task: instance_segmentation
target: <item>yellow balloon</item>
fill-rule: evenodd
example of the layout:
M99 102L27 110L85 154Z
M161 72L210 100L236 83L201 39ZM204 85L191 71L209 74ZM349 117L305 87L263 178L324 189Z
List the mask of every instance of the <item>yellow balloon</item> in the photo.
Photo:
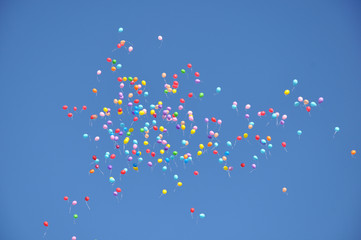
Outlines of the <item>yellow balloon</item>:
M138 112L140 113L139 114L142 116L144 115L144 111L142 110Z
M162 133L164 131L164 127L162 126L160 126L159 129Z
M248 133L244 133L243 137L244 135L244 138L246 138L248 137Z
M290 89L289 91L288 89L284 91L285 96L286 95L289 95L290 93Z
M185 125L181 125L181 129L184 130L185 130L186 126L185 128Z
M159 100L158 105L163 105L162 101L160 101Z
M127 81L127 77L123 77L123 81Z
M178 182L177 184L180 188L182 186L182 182Z
M226 171L229 169L227 168L229 167L225 166L222 168Z
M196 132L195 129L192 129L190 133L193 134Z
M177 90L176 89L172 89L172 93L175 94L177 93Z
M205 147L204 146L203 144L200 144L199 147L201 150Z
M161 149L160 152L162 154L164 154L165 150L164 152L164 149Z
M154 115L155 111L153 108L150 112L151 115Z
M146 81L142 80L141 84L144 86L146 86Z
M117 103L120 105L122 104L122 100L120 98Z
M129 132L133 132L134 130L135 129L131 128L130 127Z
M147 146L149 144L148 141L144 141L144 145Z
M108 111L109 110L105 107L104 106L103 110L106 114Z
M138 167L134 167L132 168L136 171L138 171Z
M168 149L170 148L170 144L165 145L169 148Z
M126 137L123 142L125 144L127 144L129 142L129 138L127 137Z
M167 194L167 190L165 189L163 189L162 192L164 195Z
M118 115L122 115L123 113L124 112L119 112L118 110Z
M160 158L158 159L158 163L162 163L163 160Z
M198 156L202 155L202 151L198 151L197 154Z

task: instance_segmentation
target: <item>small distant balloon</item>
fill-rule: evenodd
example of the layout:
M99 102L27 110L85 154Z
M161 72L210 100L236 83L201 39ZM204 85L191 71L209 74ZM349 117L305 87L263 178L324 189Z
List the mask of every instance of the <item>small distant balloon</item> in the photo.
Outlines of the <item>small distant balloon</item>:
M160 34L158 37L159 42L160 41L164 40L163 39L163 38Z
M118 32L121 32L119 33L123 32L123 28L120 27L118 30Z

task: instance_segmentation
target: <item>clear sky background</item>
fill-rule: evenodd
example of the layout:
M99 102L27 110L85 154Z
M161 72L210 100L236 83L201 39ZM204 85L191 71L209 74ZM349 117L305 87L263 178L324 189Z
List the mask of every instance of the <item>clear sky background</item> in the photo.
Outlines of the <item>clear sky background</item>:
M360 155L361 112L361 2L356 0L294 1L84 1L4 1L0 1L1 156L0 240L42 239L45 229L43 221L49 221L47 240L70 239L75 234L79 240L148 239L286 239L302 240L315 239L361 239L361 159ZM112 103L119 90L118 76L136 76L147 81L148 101L144 106L163 100L173 107L178 106L179 98L190 91L206 93L204 99L192 99L185 109L193 111L199 131L190 141L190 147L180 150L182 134L171 125L167 125L172 150L195 155L198 143L207 143L204 117L214 117L223 119L219 152L230 151L229 164L234 167L230 178L212 153L184 166L179 160L164 174L157 165L152 171L145 164L151 158L144 154L139 173L130 168L122 154L113 161L113 175L117 181L113 187L107 179L110 175L102 161L103 176L98 172L88 175L93 153L104 161L104 152L116 153L99 119L90 129L89 115L100 111L105 105L116 110ZM179 95L164 97L161 72L178 73L181 87ZM271 108L289 116L284 127L276 126L274 120L266 127L269 118L259 119L255 113ZM302 108L294 108L293 103L300 96L315 101L322 96L326 102L311 111L311 116ZM260 146L254 139L255 134L272 136L273 149L267 159L259 153ZM87 105L88 110L69 119L61 108L65 103L68 107ZM200 71L202 84L196 86L191 72L181 76L180 70L188 63L193 63L193 71ZM243 140L233 149L226 148L225 142L245 132L250 133L249 142ZM135 44L131 55L124 51L112 51L122 38ZM79 203L71 211L79 215L75 225L69 211L69 204L62 199L66 195ZM106 57L115 58L124 66L114 74L110 72ZM244 107L248 103L252 105L250 113L255 125L253 130L247 129ZM297 87L287 98L282 91L291 88L294 77L300 81ZM102 138L98 145L82 138L83 133ZM117 186L123 188L123 197L117 201L112 194ZM177 173L184 185L173 193L176 184L172 176ZM250 165L254 154L259 156L256 170L251 173ZM128 166L129 172L119 181L119 171ZM239 115L231 109L232 101L238 101ZM99 83L95 75L98 69L104 70ZM162 188L168 188L168 195L159 198ZM84 196L89 196L90 212L84 203ZM223 87L220 95L214 95L216 86ZM192 220L189 210L192 206L197 210ZM113 117L114 129L120 125L117 117ZM124 114L121 118L129 125L131 119ZM359 152L354 159L349 152L353 149ZM287 142L287 153L281 146L282 140ZM335 125L341 129L333 139ZM299 128L304 132L300 139L296 133ZM95 87L99 92L97 97L90 90ZM202 220L197 217L200 212L207 214ZM164 37L161 49L158 34ZM283 187L288 187L288 195L281 192ZM239 166L242 161L248 165L244 168ZM117 30L120 26L125 30L120 34ZM136 122L136 130L143 125ZM192 176L195 169L200 175Z

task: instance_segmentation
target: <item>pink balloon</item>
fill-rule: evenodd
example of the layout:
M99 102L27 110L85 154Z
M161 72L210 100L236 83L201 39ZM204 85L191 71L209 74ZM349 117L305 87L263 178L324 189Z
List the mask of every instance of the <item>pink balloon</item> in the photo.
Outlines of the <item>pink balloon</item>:
M262 116L260 111L259 113L258 111L257 115L261 117Z
M220 126L222 124L222 120L218 120L217 122Z
M282 118L284 120L288 119L287 118L287 115L283 115Z
M103 129L108 129L108 127L105 123L103 126Z
M114 135L111 135L110 138L112 140L116 139L115 138Z
M237 107L237 102L235 101L234 100L233 105L236 105Z
M303 102L303 97L299 96L301 97L298 97L298 101L301 102Z
M163 40L162 36L158 36L158 40L162 41Z
M121 83L120 86L120 88L123 88L124 87L124 83Z
M104 118L105 114L104 112L100 112L99 114L102 118L103 116Z
M214 133L215 132L211 131L209 132L212 137L214 134Z
M193 112L192 111L188 111L188 115L193 115Z
M95 139L95 141L99 141L100 137L99 139L99 136L96 136Z
M193 116L189 116L189 120L191 121L195 121L194 120Z
M77 203L77 201L73 201L72 204L73 205L75 206Z
M129 52L132 52L133 51L133 47L131 45L128 49Z
M101 75L102 71L101 73L101 70L98 70L97 73L97 75Z
M73 235L72 240L76 240L76 236L74 236Z
M199 128L196 126L194 126L193 129L197 130Z
M251 107L250 103L249 105L248 103L245 107L246 110L250 109Z
M180 104L178 107L179 110L182 110L183 108L182 104L181 106Z

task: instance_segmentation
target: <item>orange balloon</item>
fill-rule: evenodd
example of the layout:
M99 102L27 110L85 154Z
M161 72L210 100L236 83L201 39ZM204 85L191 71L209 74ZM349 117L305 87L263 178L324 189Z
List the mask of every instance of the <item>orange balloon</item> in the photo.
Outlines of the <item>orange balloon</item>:
M356 154L356 150L352 150L351 153L351 155L355 155Z
M271 141L271 137L269 136L268 135L266 139L268 140L266 141Z
M208 142L207 146L210 147L213 145L212 142Z
M93 93L97 93L97 89L95 88L93 88L92 91Z
M137 82L138 80L137 76L136 78L135 76L133 79L134 82Z
M123 40L120 42L121 46L124 46L125 44L125 40Z
M216 138L220 135L218 133L214 133L214 137Z
M112 66L111 69L113 71L117 70L116 69L116 67Z
M92 169L88 172L91 174L94 173L94 169Z
M128 98L132 98L133 97L133 93L129 93L128 96Z
M304 101L305 106L306 105L310 104L309 103L309 102L306 98Z
M282 190L284 193L287 192L287 188L285 186Z
M166 77L166 73L162 73L162 77L165 78Z

